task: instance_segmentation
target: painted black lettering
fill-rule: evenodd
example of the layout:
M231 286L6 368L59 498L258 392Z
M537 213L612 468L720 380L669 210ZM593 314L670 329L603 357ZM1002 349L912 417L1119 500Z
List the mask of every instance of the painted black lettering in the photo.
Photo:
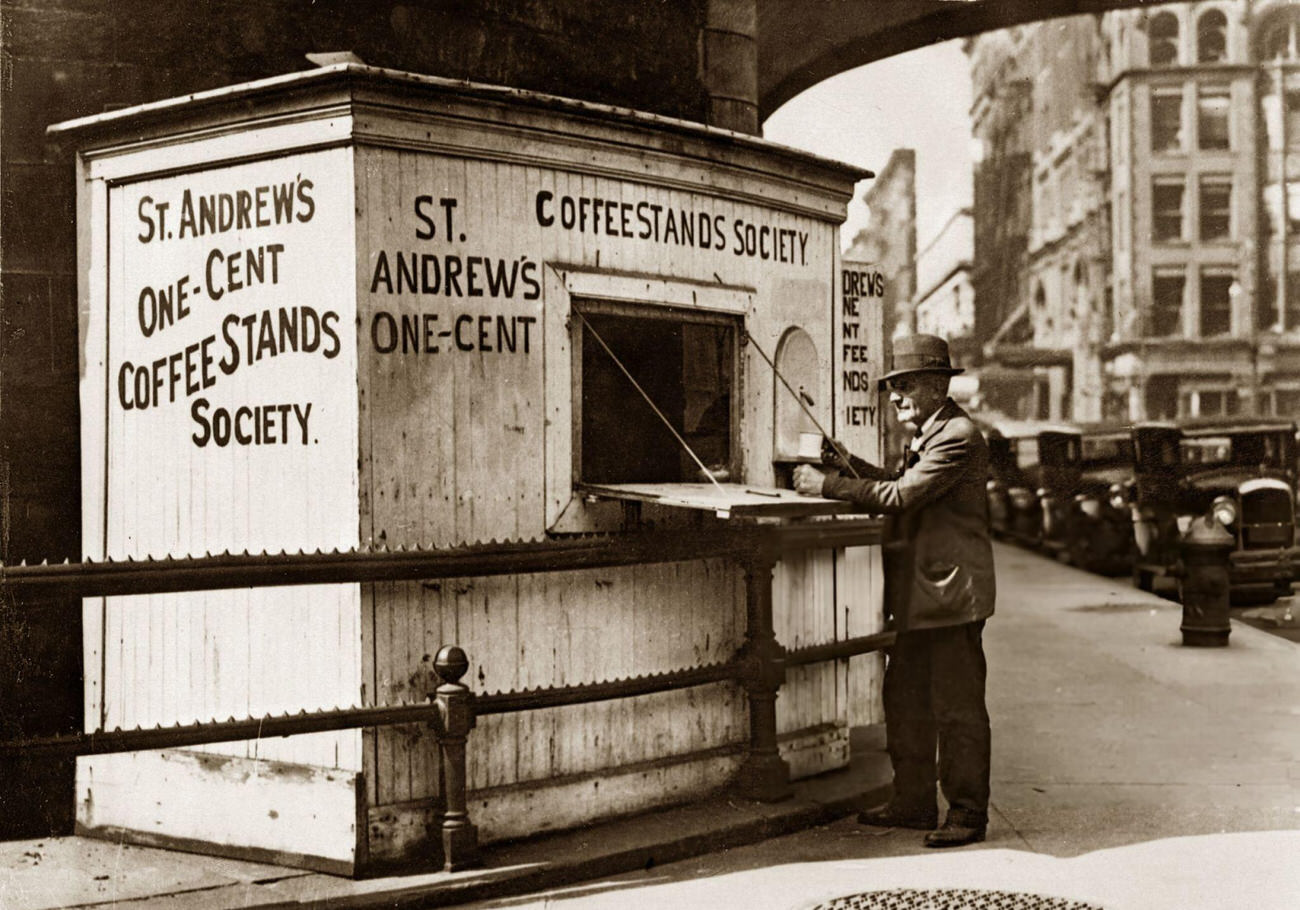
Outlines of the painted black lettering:
M228 358L224 356L218 364L224 374L229 375L233 374L240 364L239 345L231 335L233 328L239 324L240 319L237 314L229 314L222 320L222 334L229 350Z
M465 259L466 267L466 279L467 297L483 297L483 289L479 283L479 272L483 262L483 256L470 256Z
M279 330L278 347L281 352L288 350L298 351L299 342L299 308L288 308L279 310Z
M311 220L314 215L315 203L311 191L314 187L314 182L309 179L300 179L298 187L297 197L303 208L296 217L300 223L305 223Z
M423 227L417 227L415 234L416 238L423 240L434 239L436 232L435 226L431 216L425 212L425 206L432 206L434 198L430 195L420 195L415 198L414 207L416 218L422 223Z
M463 264L459 256L447 256L444 266L445 274L445 287L447 295L463 296L460 286L459 277L462 271Z
M401 318L402 334L402 353L404 354L419 350L418 331L418 318L404 313Z
M191 406L191 418L202 430L191 435L196 446L205 448L211 436L211 429L206 417L206 412L209 406L207 398L197 398Z
M545 227L549 227L553 225L555 220L555 216L549 212L549 204L553 199L553 193L547 190L541 190L536 194L535 201L535 211L537 220L539 225Z
M438 314L426 313L422 315L423 335L423 345L422 349L423 353L437 353L439 349L435 340L436 336Z
M375 293L382 283L388 295L394 293L387 253L381 250L378 254L370 288L370 293Z
M455 340L458 349L462 351L470 351L474 350L474 344L470 341L466 341L462 336L461 332L462 326L469 325L472 327L474 317L468 314L460 314L455 321Z
M496 259L490 259L485 262L487 277L488 289L491 297L513 297L516 280L519 269L518 261L511 262L507 271L507 264L504 260Z
M417 254L411 253L408 260L407 254L396 254L397 260L397 293L401 294L405 292L418 292L417 273L418 269Z
M331 346L322 350L322 356L328 359L336 358L341 350L341 340L334 325L340 318L336 311L329 310L320 316L320 326L322 334L330 339Z
M445 228L446 232L445 237L449 242L453 240L455 236L453 229L453 211L457 205L457 201L455 198L443 197L439 201L445 212Z
M437 294L441 285L441 267L439 257L434 254L421 254L421 293L426 294ZM432 270L432 278L430 273Z
M371 331L372 345L377 352L387 354L395 350L398 342L396 322L391 314L385 311L377 311L372 319ZM381 342L381 325L386 335L386 341Z

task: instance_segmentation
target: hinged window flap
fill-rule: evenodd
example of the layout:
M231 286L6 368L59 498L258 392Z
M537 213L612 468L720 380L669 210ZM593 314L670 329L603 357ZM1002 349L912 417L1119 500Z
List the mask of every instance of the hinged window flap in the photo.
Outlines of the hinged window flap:
M792 490L731 483L627 483L593 484L575 484L575 490L584 494L604 498L650 502L657 505L711 511L721 518L798 517L832 514L853 510L851 502L801 495Z

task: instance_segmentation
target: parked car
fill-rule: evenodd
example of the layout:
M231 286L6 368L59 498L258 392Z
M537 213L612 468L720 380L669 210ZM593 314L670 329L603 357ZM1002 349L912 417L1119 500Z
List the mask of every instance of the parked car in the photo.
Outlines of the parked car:
M1075 428L1055 427L1039 431L1036 442L1037 464L1037 484L1036 492L1042 525L1040 546L1046 551L1065 561L1074 561L1076 511L1074 499L1080 479L1081 433Z
M1130 428L1126 425L1109 425L1097 424L1080 426L1077 468L1071 473L1072 481L1069 489L1071 502L1067 522L1069 536L1068 555L1072 563L1087 570L1112 575L1130 572L1133 561L1133 531L1130 501L1134 478L1134 450Z
M1070 475L1077 457L1078 433L1071 428L1030 421L1005 420L984 425L984 430L990 451L990 477L987 483L990 524L994 535L1029 547L1061 552L1066 548L1065 517L1068 511Z
M1212 514L1232 536L1236 544L1230 556L1230 594L1233 604L1267 603L1290 591L1295 562L1295 530L1296 426L1290 421L1255 420L1232 423L1221 421L1188 424L1150 423L1133 427L1135 470L1132 504L1135 557L1132 571L1136 586L1151 591L1158 576L1168 575L1179 562L1179 537L1196 516Z

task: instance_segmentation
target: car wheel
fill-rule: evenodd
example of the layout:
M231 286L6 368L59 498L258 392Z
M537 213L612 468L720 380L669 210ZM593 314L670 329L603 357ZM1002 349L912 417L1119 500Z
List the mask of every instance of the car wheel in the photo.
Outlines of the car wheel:
M1076 530L1071 536L1069 545L1066 550L1069 562L1075 566L1087 571L1095 571L1096 560L1090 538L1086 530Z
M1135 567L1133 571L1133 584L1140 590L1151 593L1154 593L1154 574L1150 571Z

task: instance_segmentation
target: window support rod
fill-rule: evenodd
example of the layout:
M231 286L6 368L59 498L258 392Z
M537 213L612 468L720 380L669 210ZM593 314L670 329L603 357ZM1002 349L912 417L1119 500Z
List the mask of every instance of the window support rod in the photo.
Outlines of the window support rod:
M626 368L600 335L580 311L575 308L571 310L577 316L619 369L672 434L677 441L700 469L702 473L720 492L724 492L721 485L667 418L647 393Z

